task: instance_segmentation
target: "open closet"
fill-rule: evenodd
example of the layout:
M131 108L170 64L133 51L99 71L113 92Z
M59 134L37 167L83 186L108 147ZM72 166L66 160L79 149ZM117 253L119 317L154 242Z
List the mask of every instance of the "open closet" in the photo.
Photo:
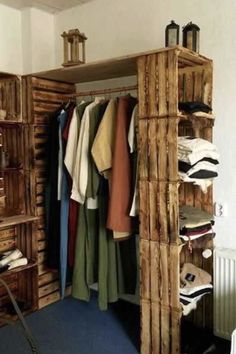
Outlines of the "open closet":
M36 228L33 233L32 249L39 254L34 258L38 265L38 273L34 280L38 283L34 288L34 298L38 304L32 309L41 308L60 299L58 274L48 270L46 263L48 241L45 231L45 193L48 128L51 113L56 111L62 103L76 97L76 84L126 77L137 75L137 84L123 88L113 89L105 88L101 93L137 90L138 105L138 146L139 211L140 285L141 329L141 354L180 354L180 338L182 311L179 299L180 267L185 263L192 263L212 274L212 256L206 259L202 258L202 249L196 249L191 253L187 247L180 248L179 231L179 205L190 205L212 213L212 187L207 188L207 193L203 194L198 186L180 181L178 167L178 136L195 136L211 141L212 135L213 120L206 117L197 118L190 114L181 114L178 108L179 102L200 101L212 106L212 60L180 47L168 48L65 68L32 74L21 78L22 102L22 120L21 124L24 167L24 212L37 218ZM213 300L211 294L199 302L199 306L188 319L198 325L212 329ZM77 96L89 95L89 93L78 91ZM65 292L70 294L70 287ZM28 253L31 246L27 246Z

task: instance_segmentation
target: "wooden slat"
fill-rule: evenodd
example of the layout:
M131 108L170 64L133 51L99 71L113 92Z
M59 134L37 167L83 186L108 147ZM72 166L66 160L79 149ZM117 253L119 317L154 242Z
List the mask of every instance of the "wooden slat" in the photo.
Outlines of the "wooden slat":
M59 290L59 282L57 281L53 281L55 282L52 282L40 287L39 290L39 300L40 302L40 298L41 298L58 290Z
M58 273L54 272L56 273L49 272L44 274L39 277L38 282L39 287L41 287L47 284L54 282L56 280L58 280Z
M140 237L147 240L150 238L149 219L149 188L148 190L149 185L148 182L142 181L139 182L140 200Z
M141 299L141 310L142 308L141 315L141 354L147 354L151 353L151 330L150 326L151 322L151 317L150 306L151 308L150 300Z
M177 70L178 62L177 53L174 51L169 51L168 54L168 116L173 117L177 116L178 110L178 77Z
M36 101L43 102L58 103L60 104L64 102L65 100L66 99L62 97L65 95L52 92L48 92L42 91L36 90L38 91L33 91L33 100Z
M47 80L36 78L38 77L31 77L32 88L35 89L39 89L49 91L57 92L61 92L62 94L74 92L74 85L69 84L65 83Z
M39 299L39 307L38 305L39 309L40 309L48 305L60 300L60 295L59 291L55 291L55 292L48 295Z
M138 72L138 87L139 107L139 117L146 117L148 112L147 111L147 99L146 95L147 91L147 85L145 71L146 73L146 57L144 56L139 58L138 58L137 62ZM142 136L140 132L140 134L140 139Z
M56 111L60 106L60 104L58 103L42 103L35 101L33 101L33 111L37 114L41 114L45 115L47 113Z
M165 116L163 117L167 116L167 78L166 74L167 60L167 53L159 53L157 57L158 63L158 88L159 86L158 93L158 106L159 110L158 114L160 117Z
M160 354L160 330L161 326L160 317L160 265L159 261L160 259L160 247L159 242L155 241L150 241L150 262L151 284L151 323L152 329L151 327L152 335L152 353Z
M0 228L2 229L7 227L16 225L25 223L32 222L38 219L36 218L38 217L27 215L18 215L14 216L6 217L2 218L2 222L0 224Z
M139 134L140 138L139 145L139 168L140 180L144 180L148 178L148 122L145 120L140 120L139 123Z
M46 249L47 244L46 241L39 241L38 244L38 251L42 251Z

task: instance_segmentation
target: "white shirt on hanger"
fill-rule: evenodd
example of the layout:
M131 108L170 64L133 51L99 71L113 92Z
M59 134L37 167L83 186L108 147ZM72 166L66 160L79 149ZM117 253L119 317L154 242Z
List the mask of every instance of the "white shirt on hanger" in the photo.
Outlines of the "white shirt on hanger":
M128 137L128 141L130 149L130 152L133 153L136 149L135 142L136 130L136 126L138 110L138 105L136 105L133 110L129 128ZM138 170L136 173L135 182L135 186L133 198L131 207L129 215L133 217L137 216L139 214L139 210L138 205L139 205L138 186Z
M78 142L76 155L76 159L74 167L73 176L72 174L73 183L72 188L71 199L75 200L81 204L84 204L86 197L86 192L88 180L88 175L89 143L89 120L91 111L96 105L104 100L103 98L96 97L94 101L86 107L82 118L81 123ZM91 207L96 208L97 202L94 198L91 202L92 203Z

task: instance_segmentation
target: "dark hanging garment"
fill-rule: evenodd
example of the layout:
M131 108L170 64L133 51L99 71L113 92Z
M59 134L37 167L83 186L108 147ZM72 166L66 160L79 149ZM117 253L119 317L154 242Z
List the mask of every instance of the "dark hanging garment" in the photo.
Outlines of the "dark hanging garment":
M61 224L60 229L60 282L61 296L63 299L65 293L67 270L67 257L68 241L69 203L70 199L69 180L70 177L68 172L64 163L65 152L66 148L69 128L73 113L75 104L71 103L63 114L61 114L58 118L60 122L61 144L61 157L60 155L62 171L61 188L61 201L60 220Z
M58 164L59 142L59 124L58 117L61 111L61 109L52 114L49 120L49 135L47 147L48 154L47 155L47 175L45 191L46 209L46 231L48 242L48 253L47 264L49 268L53 269L58 270L59 266L60 242L60 202L57 197L58 193Z

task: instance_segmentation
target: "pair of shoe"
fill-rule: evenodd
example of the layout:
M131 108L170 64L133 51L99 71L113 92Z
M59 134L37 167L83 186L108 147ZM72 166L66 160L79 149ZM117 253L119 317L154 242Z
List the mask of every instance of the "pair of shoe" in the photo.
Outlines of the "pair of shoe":
M27 258L22 256L24 255L22 253L19 249L14 249L16 250L6 252L1 254L0 257L0 273L4 272L4 271L13 269L20 266L26 265L28 262Z

